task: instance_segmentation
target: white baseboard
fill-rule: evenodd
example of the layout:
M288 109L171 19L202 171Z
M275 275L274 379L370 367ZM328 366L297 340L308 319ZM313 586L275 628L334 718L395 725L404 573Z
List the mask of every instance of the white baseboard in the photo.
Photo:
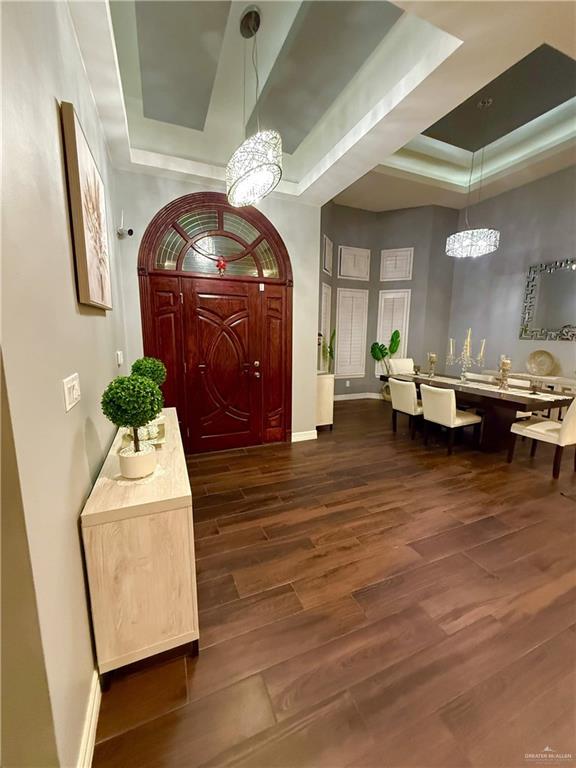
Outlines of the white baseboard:
M317 430L310 430L312 431L307 431L292 433L292 437L291 439L293 443L298 442L317 439Z
M82 737L78 759L77 768L91 768L95 744L97 725L101 700L101 691L98 673L94 671L86 712Z
M361 393L343 394L335 395L334 398L335 401L353 400L368 399L382 399L380 393L370 392L365 393Z

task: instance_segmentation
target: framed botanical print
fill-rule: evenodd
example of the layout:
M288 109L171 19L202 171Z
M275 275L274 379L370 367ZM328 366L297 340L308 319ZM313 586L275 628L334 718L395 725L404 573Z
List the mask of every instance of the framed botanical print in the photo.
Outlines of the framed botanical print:
M75 257L79 302L104 309L112 309L109 247L104 184L72 103L62 102L61 106L72 229Z

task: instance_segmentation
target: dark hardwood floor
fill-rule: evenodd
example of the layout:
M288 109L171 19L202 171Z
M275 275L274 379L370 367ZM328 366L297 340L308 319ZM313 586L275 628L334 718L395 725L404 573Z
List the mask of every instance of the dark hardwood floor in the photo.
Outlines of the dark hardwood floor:
M560 481L551 480L552 449L543 444L534 459L529 458L529 443L519 442L515 462L508 466L504 454L484 454L462 443L449 458L439 437L425 448L419 436L413 442L401 417L397 435L391 433L389 407L380 401L337 402L334 432L320 432L318 441L189 457L194 503L200 607L200 656L164 659L119 672L103 697L94 762L96 768L239 766L258 768L401 768L509 768L533 765L539 752L548 765L576 765L575 719L576 709L576 475L572 471L572 455L566 456Z

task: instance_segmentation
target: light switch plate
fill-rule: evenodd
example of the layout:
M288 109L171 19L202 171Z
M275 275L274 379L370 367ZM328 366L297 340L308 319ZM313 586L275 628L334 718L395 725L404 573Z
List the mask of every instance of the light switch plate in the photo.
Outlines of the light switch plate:
M124 362L124 355L122 350L118 350L117 352L116 350L116 359L118 367L122 366Z
M78 373L75 373L63 380L65 407L65 411L67 412L79 402L81 398L80 382Z

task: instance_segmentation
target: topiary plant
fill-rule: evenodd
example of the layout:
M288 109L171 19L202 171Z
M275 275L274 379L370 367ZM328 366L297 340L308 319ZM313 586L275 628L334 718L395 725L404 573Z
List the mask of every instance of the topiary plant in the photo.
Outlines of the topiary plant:
M131 373L136 375L148 377L160 387L165 382L167 375L166 367L162 361L153 357L147 357L145 356L135 361L132 366Z
M140 452L140 441L138 437L138 428L144 426L158 415L163 406L163 396L157 384L148 377L137 375L120 376L111 381L103 394L101 404L104 415L118 427L130 427L133 431L135 452Z

